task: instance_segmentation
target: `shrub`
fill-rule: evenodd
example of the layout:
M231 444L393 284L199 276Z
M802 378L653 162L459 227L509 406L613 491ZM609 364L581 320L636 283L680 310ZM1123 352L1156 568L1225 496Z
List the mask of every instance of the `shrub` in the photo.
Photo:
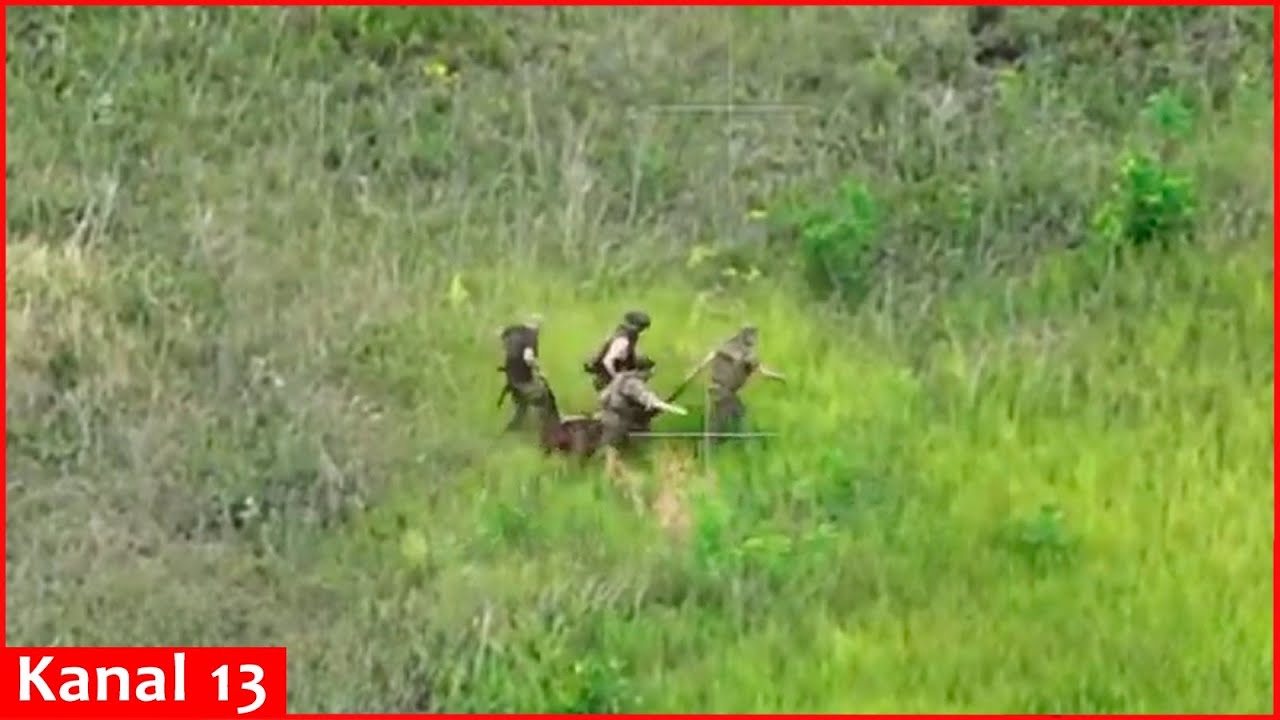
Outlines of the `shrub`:
M1119 177L1113 185L1110 197L1095 218L1095 228L1103 240L1112 245L1144 246L1154 242L1164 245L1174 240L1188 238L1193 230L1195 210L1195 190L1190 176L1173 169L1149 152L1128 152L1124 157Z
M787 213L790 223L797 227L806 282L813 291L822 296L836 296L847 302L858 303L871 291L879 248L880 216L876 201L864 183L850 179L842 183L834 199L815 205L798 205Z
M1144 110L1144 118L1152 127L1161 150L1132 149L1123 154L1117 178L1113 183L1108 197L1095 215L1094 230L1104 244L1114 249L1145 246L1155 243L1162 245L1191 237L1194 227L1197 204L1196 187L1190 174L1179 170L1171 159L1176 153L1176 142L1190 132L1192 121L1191 112L1174 94L1163 92L1152 96Z

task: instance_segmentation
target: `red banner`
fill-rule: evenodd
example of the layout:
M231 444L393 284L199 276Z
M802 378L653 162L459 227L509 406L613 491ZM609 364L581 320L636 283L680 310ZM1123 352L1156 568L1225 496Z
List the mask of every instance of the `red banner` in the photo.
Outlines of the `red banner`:
M3 650L3 668L0 672L0 716L16 719L81 718L253 718L284 717L286 710L286 650L282 648L10 648Z

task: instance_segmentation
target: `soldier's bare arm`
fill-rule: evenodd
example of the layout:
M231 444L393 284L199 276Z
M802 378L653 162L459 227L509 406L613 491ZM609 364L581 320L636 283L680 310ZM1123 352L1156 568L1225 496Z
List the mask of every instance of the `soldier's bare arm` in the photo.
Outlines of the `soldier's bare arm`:
M615 364L622 359L627 353L629 341L624 337L620 337L612 340L602 360L602 364L611 377L616 375L618 371Z
M757 364L757 368L761 375L770 379L781 382L786 382L786 378L780 373L761 364Z
M525 363L532 369L538 369L538 360L532 347L526 347L523 351L522 357Z
M749 372L757 372L764 377L781 382L785 382L785 377L779 373L765 365L760 359L755 346L751 346L742 350L741 360L748 368Z

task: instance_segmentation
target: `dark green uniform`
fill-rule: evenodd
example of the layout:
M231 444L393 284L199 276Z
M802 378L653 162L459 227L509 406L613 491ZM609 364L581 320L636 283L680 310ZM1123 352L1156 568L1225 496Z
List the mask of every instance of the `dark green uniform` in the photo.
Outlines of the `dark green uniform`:
M740 333L716 350L710 369L711 381L709 390L711 406L709 430L713 432L739 432L745 416L745 407L738 394L759 366L754 333Z
M504 363L499 369L505 373L506 384L499 399L500 405L507 392L511 394L516 407L515 412L505 430L510 431L518 427L531 407L540 407L548 402L549 389L541 375L526 362L525 353L526 349L532 350L534 357L538 352L539 329L535 324L511 325L500 333L504 349Z
M711 366L710 376L708 430L719 433L740 431L746 409L737 394L757 371L766 377L782 382L786 379L780 374L763 366L758 355L758 330L752 325L745 325L738 333L706 356L700 364L694 368L681 384L681 390L707 365Z

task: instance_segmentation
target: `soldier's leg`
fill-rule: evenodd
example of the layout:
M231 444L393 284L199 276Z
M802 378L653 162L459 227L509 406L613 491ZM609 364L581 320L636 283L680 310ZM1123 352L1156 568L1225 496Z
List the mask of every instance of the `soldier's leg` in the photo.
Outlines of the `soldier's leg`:
M707 425L709 431L713 433L726 432L730 419L730 399L733 395L721 387L713 385L710 389L708 398L709 402Z
M540 412L545 412L547 408L548 391L545 382L540 379L536 379L530 382L520 384L513 388L512 394L516 405L515 413L505 429L509 432L520 426L525 419L530 409Z
M513 416L506 426L504 432L512 432L520 426L527 414L528 410L528 405L525 399L518 393L513 393L515 410Z
M711 431L715 433L731 433L740 431L744 412L744 408L737 394L722 388L718 388L713 391L712 413L710 425ZM714 442L719 443L726 438L715 438Z
M745 417L746 409L744 404L741 399L737 394L733 394L728 401L727 415L728 419L729 432L741 432L745 430Z
M597 422L589 419L583 419L573 423L570 429L571 443L570 449L573 456L584 460L594 454L599 441L599 428Z
M606 412L601 419L602 430L601 443L605 450L606 468L606 473L612 477L618 477L622 470L620 454L620 447L624 444L627 433L627 424L625 419L614 413Z
M610 423L606 424L603 440L606 456L606 474L623 490L638 512L643 512L645 505L640 480L626 468L621 458L621 452L629 443L627 439L635 420L616 416Z

